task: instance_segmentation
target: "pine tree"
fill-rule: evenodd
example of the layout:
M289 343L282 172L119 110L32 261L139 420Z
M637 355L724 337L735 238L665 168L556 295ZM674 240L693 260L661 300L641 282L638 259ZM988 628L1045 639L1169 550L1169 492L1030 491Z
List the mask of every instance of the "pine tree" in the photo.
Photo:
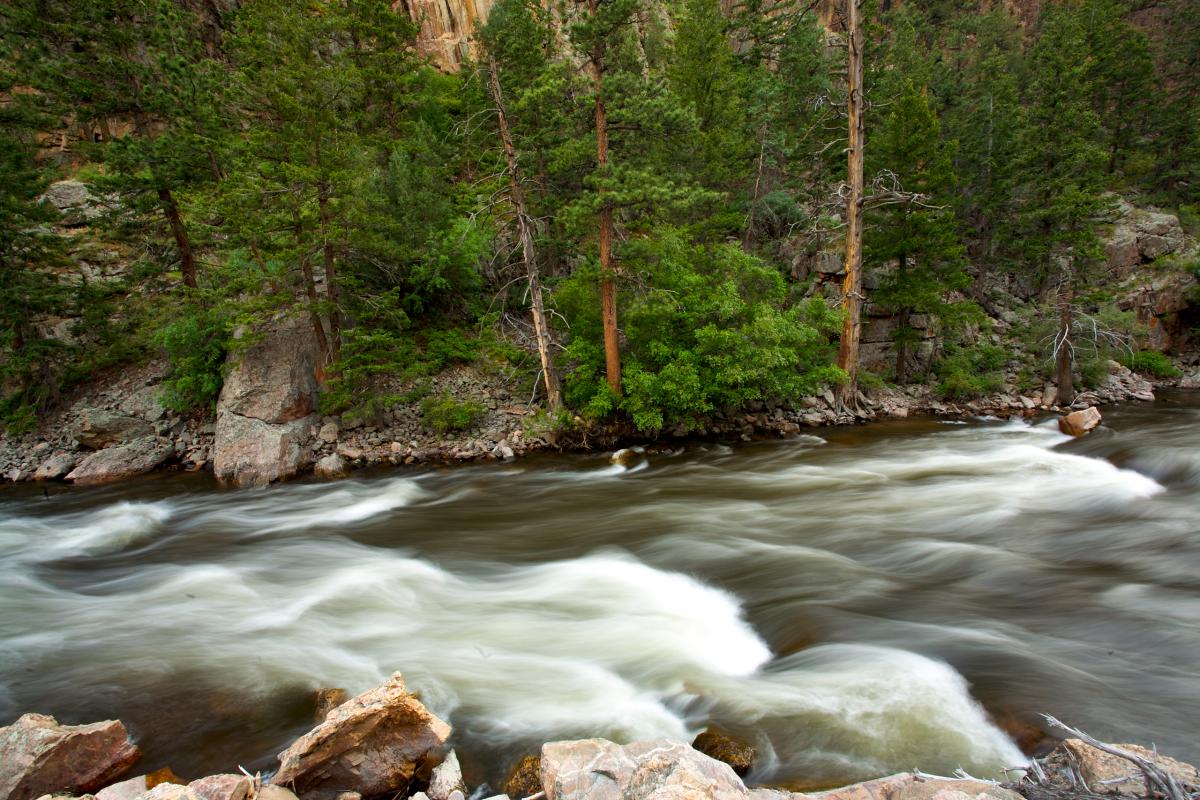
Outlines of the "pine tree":
M1055 341L1059 402L1068 403L1073 399L1072 374L1073 305L1075 288L1100 253L1095 228L1098 215L1107 205L1102 196L1106 152L1098 145L1100 122L1090 102L1093 93L1089 78L1090 49L1080 12L1079 0L1044 7L1039 34L1030 56L1031 83L1026 104L1027 113L1018 170L1024 179L1017 191L1020 208L1017 220L1022 253L1032 273L1046 284L1058 287L1059 331Z
M958 307L947 299L948 292L964 288L968 282L955 217L948 204L953 184L951 149L941 142L940 129L926 89L909 80L902 94L893 102L889 115L872 138L869 159L873 175L886 170L904 193L918 196L915 200L899 199L875 212L867 230L866 252L868 263L877 269L894 264L894 269L886 272L873 299L898 315L895 379L900 383L907 381L910 350L920 333L910 325L913 313L946 318Z
M181 208L179 192L191 183L219 178L217 147L223 122L217 114L213 94L220 81L220 66L207 56L197 16L173 0L98 0L84 4L62 0L19 0L7 11L9 23L28 45L19 50L18 68L31 86L53 98L63 115L71 114L100 145L95 154L110 167L99 189L120 194L127 210L137 214L161 212L175 244L183 284L197 287L197 262L193 238ZM120 120L132 121L132 135L115 136L114 123Z
M1090 53L1089 67L1086 79L1090 86L1093 109L1102 122L1100 143L1107 152L1107 173L1111 175L1123 170L1133 156L1144 149L1154 103L1155 78L1152 54L1147 34L1124 19L1127 9L1122 0L1089 0L1081 9Z

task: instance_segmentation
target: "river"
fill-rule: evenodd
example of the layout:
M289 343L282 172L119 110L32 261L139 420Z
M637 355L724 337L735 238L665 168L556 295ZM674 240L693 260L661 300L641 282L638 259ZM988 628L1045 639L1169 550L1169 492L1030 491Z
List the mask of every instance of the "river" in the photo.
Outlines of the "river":
M604 455L535 457L508 464L376 472L333 483L298 482L262 490L222 490L203 475L164 475L106 488L12 486L0 494L0 725L29 710L53 714L66 723L121 717L144 746L147 769L168 764L183 777L273 766L275 754L311 725L316 687L369 688L397 669L432 708L452 723L469 779L499 782L511 762L549 739L586 736L687 738L711 722L755 741L761 753L754 780L798 786L826 785L914 768L993 775L1022 756L991 719L1031 721L1047 711L1104 739L1150 743L1183 760L1200 761L1195 723L1200 703L1200 398L1180 395L1105 411L1105 429L1070 441L1054 425L990 420L905 420L744 445L698 444L643 454L622 467Z

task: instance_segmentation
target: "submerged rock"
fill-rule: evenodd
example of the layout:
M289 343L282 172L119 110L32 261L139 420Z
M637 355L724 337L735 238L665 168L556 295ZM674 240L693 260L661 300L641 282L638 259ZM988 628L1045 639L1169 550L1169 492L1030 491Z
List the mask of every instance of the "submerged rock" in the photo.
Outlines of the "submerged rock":
M414 696L407 691L400 674L396 673L387 683L361 694L332 710L323 722L298 740L279 756L281 766L271 784L290 787L303 794L315 789L351 790L368 797L404 789L418 769L428 763L431 753L444 745L450 733L450 727L432 713Z
M1064 433L1076 437L1084 435L1100 425L1101 419L1100 410L1094 407L1089 407L1066 415L1058 419L1060 430Z
M710 728L698 735L692 743L692 747L701 753L731 766L739 776L745 776L752 767L756 754L755 748L718 729Z
M548 800L687 800L691 798L710 800L746 800L747 789L730 766L701 754L684 743L665 740L636 742L623 746L601 739L547 743L542 749L541 778Z
M540 769L541 759L539 755L527 755L519 762L510 774L503 787L506 794L513 798L525 798L542 791Z
M110 720L84 725L60 725L53 717L37 714L26 714L11 725L0 729L0 800L32 800L48 793L67 792L73 793L90 792L120 777L140 758L141 752L129 739L126 729L120 721Z

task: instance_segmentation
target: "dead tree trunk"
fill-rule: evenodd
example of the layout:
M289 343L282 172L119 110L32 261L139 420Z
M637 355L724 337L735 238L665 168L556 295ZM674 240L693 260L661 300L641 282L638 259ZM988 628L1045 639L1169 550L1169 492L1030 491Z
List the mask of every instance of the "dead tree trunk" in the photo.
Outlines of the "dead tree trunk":
M837 398L842 409L852 405L856 397L863 299L862 294L862 249L863 227L862 219L864 186L863 169L863 143L864 138L863 107L863 39L859 23L859 0L847 0L848 62L848 172L849 198L847 208L845 275L843 286L842 307L844 315L838 361L838 365L847 375L847 381L838 387Z
M602 318L607 381L611 390L619 396L621 389L621 371L616 294L611 252L613 235L613 208L610 202L604 201L601 206L599 214L599 253L601 272L600 286L602 307ZM595 94L595 105L594 109L597 149L597 168L603 179L608 163L608 130L606 110L603 97L604 43L598 34L593 44L590 64ZM599 0L590 0L590 11L593 18L598 14ZM599 191L602 195L604 190L602 185Z
M907 365L909 353L910 323L910 309L906 306L899 309L897 328L895 378L897 385L904 385L907 380ZM898 267L898 279L903 283L907 270L907 253L900 253Z
M521 183L520 167L508 124L495 59L491 58L489 63L490 77L489 83L507 163L512 203L516 212L516 220L525 264L530 295L531 313L547 397L547 405L552 412L561 409L561 398L558 379L553 360L551 335L545 311L530 218L527 213Z
M1056 362L1057 402L1061 405L1070 405L1074 400L1075 394L1072 374L1073 364L1072 343L1073 329L1073 291L1069 278L1065 278L1059 289L1058 299L1059 313L1059 329L1056 338Z

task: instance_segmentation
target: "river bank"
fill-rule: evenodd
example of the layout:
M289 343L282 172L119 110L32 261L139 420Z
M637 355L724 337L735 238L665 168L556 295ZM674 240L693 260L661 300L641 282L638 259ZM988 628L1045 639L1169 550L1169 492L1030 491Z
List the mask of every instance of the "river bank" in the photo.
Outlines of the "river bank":
M1155 382L1111 361L1110 373L1100 387L1080 393L1070 406L1058 406L1053 384L1023 393L1014 388L967 402L942 399L932 385L882 386L860 392L855 410L837 410L832 391L806 398L798 407L772 403L753 403L748 411L716 411L690 428L679 426L655 432L639 432L628 424L589 425L577 416L570 425L552 424L539 406L516 399L518 388L497 374L470 367L454 368L433 379L430 390L454 402L478 408L476 420L465 430L438 432L424 420L420 401L399 404L371 419L311 414L288 424L288 439L282 442L259 429L249 429L223 445L233 451L269 449L254 456L255 464L233 468L220 477L235 483L261 483L314 471L322 477L341 477L358 468L512 459L537 452L597 452L638 445L672 444L694 439L730 442L797 435L805 430L924 415L951 418L982 416L1026 418L1128 401L1153 401L1156 388L1180 385L1180 379ZM171 413L158 402L166 366L154 362L102 378L77 393L66 407L45 419L36 431L20 435L0 434L0 477L9 482L64 480L82 484L108 483L153 471L211 471L221 454L216 418L185 418ZM1195 376L1182 379L1185 386L1200 384Z
M1189 800L1200 795L1200 772L1193 766L1137 745L1110 745L1049 720L1075 736L1048 748L1044 755L998 767L995 776L974 777L961 770L949 778L916 770L816 792L773 787L750 779L760 757L755 748L718 731L705 731L691 743L662 739L621 744L599 738L547 742L511 768L501 790L469 780L450 741L454 730L409 692L399 672L385 683L349 699L342 689L322 689L316 695L316 725L278 754L278 765L265 773L227 773L184 779L167 766L129 778L142 753L121 722L113 720L78 726L61 725L51 717L29 713L0 731L0 800L68 799L91 800L358 800L387 797L415 800L862 800L882 796L897 800L1039 800L1049 797L1160 797L1166 800Z

